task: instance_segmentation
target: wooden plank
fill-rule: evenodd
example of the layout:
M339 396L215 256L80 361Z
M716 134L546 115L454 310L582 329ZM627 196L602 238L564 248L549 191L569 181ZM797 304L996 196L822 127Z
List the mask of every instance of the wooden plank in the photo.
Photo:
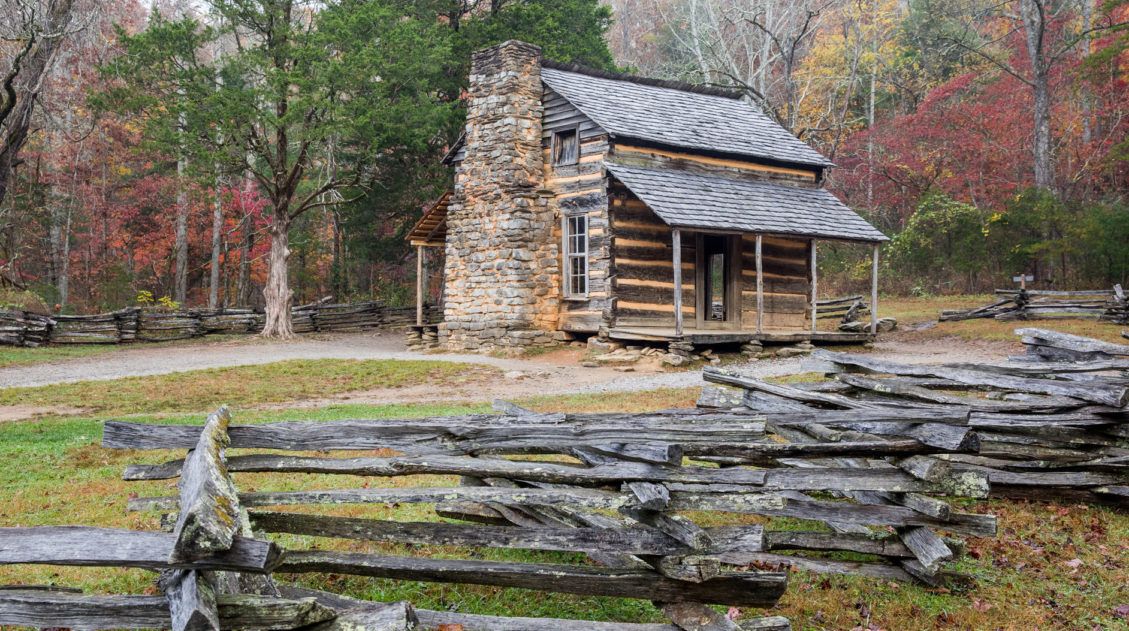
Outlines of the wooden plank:
M533 528L519 528L503 526L478 526L425 522L402 522L285 512L250 511L253 527L262 531L396 543L547 550L578 552L600 552L662 556L678 556L698 553L715 554L758 551L763 548L761 526L721 527L704 530L714 543L703 548L690 547L653 528L639 527L606 529L545 527Z
M762 236L759 232L756 236L755 249L756 292L756 331L758 334L763 332L764 317L764 306L763 277L764 268L763 263L762 249L763 245Z
M690 416L686 422L676 416L648 414L626 415L589 415L562 417L556 414L521 418L481 415L381 421L299 422L230 427L232 447L296 451L357 450L389 448L417 454L464 453L564 453L576 446L596 446L617 443L655 444L682 444L688 451L694 444L725 443L751 440L763 436L763 422L730 414L711 419ZM139 424L111 421L104 424L103 443L107 448L172 449L193 445L199 436L199 428L188 426Z
M647 444L610 443L576 448L571 451L576 457L591 466L626 461L663 465L680 466L684 456L682 445L661 443Z
M683 315L682 311L683 305L682 262L681 231L676 228L672 230L672 261L674 292L674 318L675 332L676 336L681 336L683 332Z
M780 384L775 384L758 379L741 375L725 369L707 366L703 370L703 378L708 382L735 386L750 390L765 392L770 394L805 403L827 404L846 409L867 408L877 407L866 402L836 394L807 391Z
M1081 353L1100 353L1111 356L1124 356L1129 357L1129 345L1115 344L1077 335L1036 328L1020 328L1015 330L1016 335L1033 338L1046 345Z
M871 288L871 294L870 311L871 317L870 328L870 332L873 336L877 333L878 319L878 280L879 256L880 244L874 243L872 251Z
M469 487L426 487L422 488L394 488L246 493L240 496L241 505L248 507L276 506L310 504L433 503L460 501L496 503L523 506L570 506L599 509L617 509L635 504L634 496L623 493L567 487L520 489ZM785 503L780 496L772 493L747 492L739 493L710 493L689 492L672 494L671 507L676 510L732 510L736 512L755 512L762 510L781 508ZM157 509L168 510L177 507L176 497L149 497L129 500L128 507L131 511Z
M810 307L811 329L813 334L817 331L818 317L817 264L817 244L815 238L810 241Z
M613 596L672 602L688 601L739 606L771 606L782 595L786 586L786 574L765 572L725 573L717 578L700 583L689 583L670 579L649 571L564 565L417 558L320 551L293 551L278 570L284 573L302 573L317 572L432 582L488 585L587 595Z
M202 570L220 570L253 573L270 573L281 560L282 551L271 542L235 537L230 548L195 560L169 561L176 537L169 533L73 526L43 526L27 528L0 528L0 564L43 564L69 566L123 567L157 569L176 568Z
M892 557L908 557L914 554L896 538L879 538L869 535L856 535L848 533L799 531L765 531L764 536L765 551L778 550L805 550L844 551Z
M620 512L637 522L654 528L663 533L674 540L678 541L696 551L706 551L714 548L714 542L712 536L706 531L687 518L677 515L632 506L620 508Z
M1064 408L1081 407L1085 402L1066 397L1051 397L1032 403L1020 401L996 400L952 395L907 383L899 378L875 379L848 373L840 373L835 376L837 380L857 388L887 395L891 395L935 403L963 406L973 411L1030 411L1040 409L1048 409L1055 410Z
M0 591L0 625L89 629L137 629L170 628L171 622L168 605L164 596L92 596L58 591L6 589ZM256 631L282 631L300 628L334 618L334 612L320 605L313 599L293 600L251 595L217 595L220 628Z
M813 359L823 360L851 369L859 369L870 372L887 373L902 376L939 377L970 385L985 386L1019 392L1065 396L1119 408L1129 405L1129 388L1099 384L1084 384L1046 379L1026 378L974 370L955 369L937 365L913 365L896 363L866 356L817 350L812 355Z
M193 570L177 570L162 578L162 587L168 604L172 631L206 631L217 630L221 627L214 584L200 572Z
M766 472L746 469L722 471L715 468L667 466L624 460L588 467L540 461L535 462L453 456L374 458L361 457L340 459L261 454L231 457L229 469L235 472L273 472L335 474L387 477L421 474L483 476L590 486L600 486L625 482L653 482L724 483L758 486L764 483ZM144 480L163 479L177 475L179 460L161 465L134 465L127 468L125 475L126 480Z
M771 553L756 553L744 556L741 560L749 564L771 564L825 574L857 575L891 581L913 582L915 578L902 568L883 563L873 563L836 560L795 556Z
M550 506L559 504L589 508L615 509L635 501L628 494L589 489L506 489L459 487L422 487L418 488L384 488L246 493L240 495L241 506L248 507L279 506L308 504L433 503L460 501L493 502L517 505L543 505ZM128 507L130 511L153 509L171 509L177 507L177 497L149 497L129 500Z
M180 513L173 532L176 539L170 558L174 562L198 559L230 548L239 528L239 505L235 488L227 473L224 451L229 442L227 430L231 416L226 407L222 407L209 416L194 448L185 459L178 486L180 493Z
M927 526L954 533L985 537L995 536L997 531L996 516L970 513L953 513L948 520L942 520L924 515L903 506L860 505L820 500L798 500L790 497L784 509L768 510L758 514L778 516L872 526Z
M935 575L940 569L942 563L952 559L954 555L950 549L940 537L930 529L925 527L912 527L899 530L899 536L905 545L914 555L926 573Z
M705 165L746 170L762 171L768 173L783 174L811 180L817 179L815 172L810 170L772 166L750 162L708 157L695 154L669 151L646 147L640 147L616 143L615 148L616 154L625 154L630 153L657 156L674 160L680 160L700 163Z
M424 246L417 246L416 267L416 325L421 327L424 323L423 309L425 288L424 267Z

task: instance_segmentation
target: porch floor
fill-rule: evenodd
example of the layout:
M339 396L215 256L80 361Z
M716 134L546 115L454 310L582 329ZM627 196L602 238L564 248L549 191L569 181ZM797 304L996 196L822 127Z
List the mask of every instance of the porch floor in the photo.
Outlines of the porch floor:
M758 333L754 330L698 329L684 327L682 337L676 335L673 327L619 327L609 330L609 337L616 340L633 341L675 341L680 339L688 343L705 345L712 344L741 343L754 340L771 343L793 343L805 341L833 343L860 343L874 340L874 336L867 332L816 331L813 335L812 331L800 331L792 329L766 330Z

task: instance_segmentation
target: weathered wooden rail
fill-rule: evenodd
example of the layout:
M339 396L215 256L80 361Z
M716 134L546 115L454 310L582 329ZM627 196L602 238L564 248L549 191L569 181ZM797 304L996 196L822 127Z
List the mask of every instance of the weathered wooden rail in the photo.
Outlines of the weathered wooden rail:
M620 568L676 581L690 576L716 590L713 596L684 589L685 597L713 603L724 592L723 567L765 563L796 564L821 571L849 571L905 580L945 581L941 563L953 557L921 544L940 541L915 532L919 528L935 528L956 534L993 536L994 517L957 512L933 495L985 496L989 493L986 475L918 465L914 456L976 452L980 442L969 412L908 405L899 409L862 406L835 412L791 409L757 416L739 413L680 410L643 414L538 414L504 403L505 414L322 423L295 422L230 427L232 446L247 449L310 451L392 449L405 455L389 457L315 457L272 453L234 456L226 462L232 472L310 473L376 477L415 475L460 476L475 486L347 489L246 493L238 497L244 507L357 503L432 503L440 516L485 523L492 528L350 519L307 513L251 511L251 521L263 530L364 540L581 551L600 559L638 557ZM413 578L447 576L454 580L511 581L521 574L507 565L488 578L479 566L369 558L336 559L328 553L313 556L317 561L287 567ZM199 436L200 428L111 422L104 424L104 447L142 449L190 447ZM839 532L775 532L758 527L700 528L676 513L687 510L800 518L835 525ZM863 422L877 434L858 440L781 441L785 433L800 428L837 434ZM148 480L175 478L183 466L180 460L127 467L125 479ZM905 497L903 504L879 507L817 498L828 493ZM865 471L821 458L891 458L886 468ZM572 572L576 590L594 584L631 583L635 574L596 578ZM176 497L132 499L130 508L171 510L176 507ZM842 550L877 555L878 563L846 563L830 558ZM531 454L569 455L569 462L502 458ZM912 543L871 528L901 528ZM891 431L906 433L907 424L916 427L906 438L886 439ZM593 511L616 511L629 521L611 519ZM826 552L825 560L790 555ZM765 423L782 428L766 434Z
M998 299L992 303L971 309L942 311L939 321L951 321L982 318L993 318L999 320L1021 320L1059 318L1094 318L1124 325L1129 323L1129 300L1120 285L1115 285L1111 290L1058 291L1017 289L998 289L994 291Z
M976 432L978 449L913 455L911 461L953 474L976 473L988 476L991 495L1036 500L1082 500L1129 508L1129 347L1041 329L1018 329L1029 353L1002 363L930 365L894 363L867 356L816 351L809 367L833 375L835 381L783 386L717 371L707 371L706 379L744 390L738 397L709 390L702 399L709 407L734 406L749 410L806 409L810 413L840 414L845 410L902 408L917 405L969 414L967 428ZM840 428L812 425L801 427L774 424L769 416L767 431L778 431L798 443L876 439L900 442L919 433L921 425L858 423ZM837 458L822 463L837 462L870 470L876 465L873 461Z
M33 347L48 344L115 344L139 341L154 342L193 338L211 334L255 334L262 330L266 316L261 310L241 309L167 311L136 308L127 308L115 312L89 315L67 315L47 316L21 311L0 311L0 344ZM404 327L415 324L415 309L410 307L390 307L378 302L339 304L317 303L294 307L292 311L293 326L296 333L351 331ZM425 310L426 322L438 322L443 317L438 307L430 306Z
M675 629L788 628L778 617L732 622L704 605L771 606L786 588L786 567L938 584L961 579L948 565L964 550L959 536L994 537L995 517L959 509L946 498L997 496L1098 501L1126 507L1129 463L1129 347L1037 329L1020 329L1029 355L997 364L904 365L862 355L816 352L812 360L834 380L803 384L775 384L720 370L706 370L708 382L698 409L638 414L541 414L499 403L502 413L448 417L230 426L225 414L212 415L204 427L106 422L102 445L112 449L188 449L186 458L126 467L126 480L179 480L177 496L134 498L129 509L173 511L172 534L0 528L0 562L143 567L163 571L164 611L138 599L128 614L117 599L38 591L0 591L0 623L26 624L38 609L53 608L42 622L83 620L89 628L121 615L115 626L166 624L179 629L225 628L258 607L282 628L318 620L319 628L343 628L355 619L382 620L388 629L445 624L492 631L536 628L668 631ZM271 577L309 573L347 574L403 580L489 585L653 600L669 616L669 625L514 619L414 610L405 603L379 604L276 585ZM592 564L425 558L356 551L356 542L583 553ZM231 478L245 473L315 474L372 480L359 488L239 492ZM332 515L323 507L345 504L392 506L405 503L429 504L446 522ZM280 551L263 532L351 540L349 553L326 547ZM461 482L440 486L382 486L380 478L442 475ZM777 530L773 517L807 520L807 530ZM701 527L687 516L708 511L719 526ZM748 524L747 514L770 517L765 525ZM226 447L252 451L227 457ZM380 455L339 454L377 449ZM844 562L843 552L866 556Z

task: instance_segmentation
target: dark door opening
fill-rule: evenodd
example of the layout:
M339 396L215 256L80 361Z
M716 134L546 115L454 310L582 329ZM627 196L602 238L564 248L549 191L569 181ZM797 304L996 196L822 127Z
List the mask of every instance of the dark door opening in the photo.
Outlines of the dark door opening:
M715 235L701 234L698 241L697 272L697 325L704 328L727 328L737 325L736 311L733 307L734 293L733 263L734 237L726 235Z

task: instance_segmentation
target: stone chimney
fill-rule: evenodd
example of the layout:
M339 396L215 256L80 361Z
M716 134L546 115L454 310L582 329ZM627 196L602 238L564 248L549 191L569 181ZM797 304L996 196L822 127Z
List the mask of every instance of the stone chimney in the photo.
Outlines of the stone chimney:
M440 335L446 346L457 351L550 343L559 307L559 247L555 233L555 216L543 191L541 50L537 46L513 40L473 53L470 76L464 159L457 169L452 203L448 207L445 277L445 313Z

